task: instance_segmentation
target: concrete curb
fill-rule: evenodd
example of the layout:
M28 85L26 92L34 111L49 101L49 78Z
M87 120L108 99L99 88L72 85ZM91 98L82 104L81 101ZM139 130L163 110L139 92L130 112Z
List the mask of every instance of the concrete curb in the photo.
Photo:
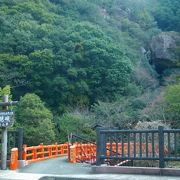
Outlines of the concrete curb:
M28 162L24 160L18 160L18 169L22 168L28 165Z
M172 168L156 168L140 167L128 167L124 166L122 167L106 166L93 166L92 169L92 173L101 173L106 174L104 173L119 174L131 174L154 175L173 176L180 176L180 169Z
M24 160L18 160L18 169L22 168L28 165L28 162ZM7 160L7 167L11 166L10 165L10 160ZM1 161L0 159L0 163L1 165Z

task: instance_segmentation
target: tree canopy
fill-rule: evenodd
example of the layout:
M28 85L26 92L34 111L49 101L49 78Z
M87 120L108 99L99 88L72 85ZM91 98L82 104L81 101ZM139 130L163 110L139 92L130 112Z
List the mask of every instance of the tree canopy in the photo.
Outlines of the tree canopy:
M94 117L98 117L97 121L103 121L107 124L108 118L101 119L108 114L108 116L112 115L110 119L109 127L128 128L133 127L135 122L142 119L142 114L149 118L153 110L152 106L158 107L155 99L159 92L157 79L159 77L153 68L149 63L150 57L149 45L153 36L163 31L180 31L180 5L179 0L128 0L124 1L116 0L10 0L0 0L0 96L5 92L10 94L10 88L14 99L21 99L17 109L17 126L22 125L26 130L26 142L30 144L37 144L41 141L48 142L55 140L55 134L62 132L67 136L67 126L73 131L75 130L69 125L76 121L76 126L82 128L78 131L84 135L88 132L92 133L90 125L83 131L83 118L86 119L81 113L81 111L88 109L90 113L86 120L92 125L95 121ZM53 135L46 139L43 129L45 129ZM31 141L32 134L36 134L38 138L37 142ZM169 91L167 97L171 97L174 91ZM79 109L80 113L77 113L74 109ZM159 115L154 117L163 117L163 114ZM179 52L177 47L177 56ZM128 123L126 127L126 119Z
M28 146L35 145L39 145L40 143L49 144L55 142L55 138L54 125L52 122L53 116L51 112L45 107L43 103L37 95L33 94L26 94L25 96L21 98L19 103L17 107L16 108L16 127L20 126L24 128L24 143L30 145Z

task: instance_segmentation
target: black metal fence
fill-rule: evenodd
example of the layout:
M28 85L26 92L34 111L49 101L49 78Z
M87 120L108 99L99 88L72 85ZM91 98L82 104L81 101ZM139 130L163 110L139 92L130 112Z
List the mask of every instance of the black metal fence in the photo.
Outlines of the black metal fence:
M23 138L23 128L19 128L15 130L8 130L8 143L7 147L8 153L7 151L8 156L8 160L10 157L10 153L12 152L10 152L12 148L17 147L18 149L18 154L19 160L22 160L22 154ZM1 130L0 132L1 134Z
M157 130L106 130L99 128L97 130L97 146L96 165L100 165L104 163L105 159L109 159L130 160L158 160L160 169L165 167L165 161L173 160L174 161L180 161L180 129L174 129L166 130L160 125Z
M94 141L88 140L80 136L73 134L71 134L70 141L71 145L72 144L75 142L89 143L95 144Z

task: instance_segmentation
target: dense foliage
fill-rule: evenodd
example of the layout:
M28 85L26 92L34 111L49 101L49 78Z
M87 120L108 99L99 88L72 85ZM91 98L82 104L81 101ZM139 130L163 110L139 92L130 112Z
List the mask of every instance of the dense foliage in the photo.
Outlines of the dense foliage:
M43 103L37 95L31 94L26 94L25 96L21 98L19 103L17 107L16 108L16 126L19 126L24 128L24 143L29 145L38 145L41 143L49 144L56 141L55 140L54 126L52 122L53 117L51 112L45 107Z
M158 86L157 74L149 64L148 48L151 38L162 30L172 30L179 31L180 26L179 21L180 15L179 0L128 0L124 1L118 0L11 0L0 0L0 87L4 87L10 85L12 93L14 99L18 99L23 96L17 109L17 122L16 126L23 126L26 130L26 141L30 144L37 144L41 141L48 142L55 140L55 135L65 142L67 139L67 135L71 131L86 136L88 135L93 136L94 132L91 128L96 124L106 125L106 127L131 128L140 120L147 120L159 118L160 121L164 116L165 110L160 111L164 106L159 106L155 99L159 95L160 91L154 91ZM46 129L52 136L47 140L42 129ZM0 97L5 92L10 93L10 89L1 91ZM38 141L33 140L33 135L37 133ZM24 95L27 93L35 93L31 94Z
M165 97L166 109L167 116L171 124L174 128L180 128L180 118L179 120L180 114L180 84L176 85L170 86L167 88L166 96Z
M159 25L161 29L171 31L180 31L180 20L179 22L180 16L180 4L179 0L158 0L159 6L156 8L155 9L154 14L158 24Z
M17 97L27 92L33 92L39 95L51 106L58 108L63 109L63 105L74 104L83 106L93 102L98 98L104 98L103 93L105 96L112 96L117 93L123 93L124 89L129 81L130 78L131 66L130 58L125 53L124 47L120 44L116 44L114 40L103 31L102 27L93 23L83 21L79 22L74 19L74 13L70 19L66 11L67 5L75 14L75 7L82 3L80 11L87 7L86 3L92 5L89 3L75 2L74 6L69 2L56 5L47 1L20 1L18 0L11 3L6 1L1 1L1 25L0 34L1 40L0 44L1 80L2 87L8 83L13 87L13 94ZM84 12L85 16L89 17L89 12ZM60 8L65 8L64 10Z

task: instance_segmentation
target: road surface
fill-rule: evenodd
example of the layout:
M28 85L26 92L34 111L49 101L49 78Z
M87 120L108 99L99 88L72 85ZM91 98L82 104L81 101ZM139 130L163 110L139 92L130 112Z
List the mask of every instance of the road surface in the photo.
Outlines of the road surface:
M33 163L19 170L15 171L0 171L0 180L39 180L37 179L44 180L75 180L79 179L83 180L87 179L92 180L145 180L180 180L180 177L157 176L134 175L116 174L92 174L91 171L91 166L88 164L82 164L78 163L76 164L72 164L67 161L67 157L59 157L61 158L56 158L38 162Z

